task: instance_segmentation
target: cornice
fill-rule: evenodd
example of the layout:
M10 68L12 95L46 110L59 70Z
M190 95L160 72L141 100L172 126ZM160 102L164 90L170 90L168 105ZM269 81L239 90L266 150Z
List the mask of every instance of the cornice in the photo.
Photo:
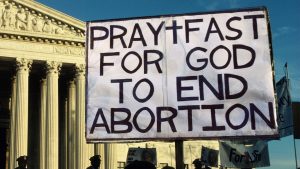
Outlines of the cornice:
M54 36L41 34L33 34L29 32L21 32L15 31L13 32L9 31L5 31L1 30L0 33L0 39L8 39L22 41L26 41L42 43L53 44L62 44L67 45L84 47L85 46L85 42L81 39L65 37Z

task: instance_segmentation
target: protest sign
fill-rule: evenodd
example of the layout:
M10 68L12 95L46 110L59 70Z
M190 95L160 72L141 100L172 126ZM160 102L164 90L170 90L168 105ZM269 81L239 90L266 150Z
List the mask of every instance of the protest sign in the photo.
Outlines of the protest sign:
M218 167L218 160L219 152L220 151L216 150L206 147L202 146L201 153L201 162L205 165L207 166Z
M272 62L272 55L267 12L265 8L258 8L235 11L215 12L209 13L137 18L87 22L87 39L86 46L87 54L86 117L86 137L88 142L142 140L191 138L189 139L256 136L273 137L278 135L275 112L274 81Z
M268 147L268 145L266 141L256 141L250 144L244 144L227 141L220 141L220 158L221 166L232 168L254 168L270 166Z
M127 156L127 159L126 164L128 164L134 161L147 161L155 165L157 164L156 148L129 148Z
M292 104L289 87L289 79L285 76L284 76L276 83L276 87L278 102L278 107L277 116L278 128L280 136L281 137L283 137L288 136L293 134L293 119Z

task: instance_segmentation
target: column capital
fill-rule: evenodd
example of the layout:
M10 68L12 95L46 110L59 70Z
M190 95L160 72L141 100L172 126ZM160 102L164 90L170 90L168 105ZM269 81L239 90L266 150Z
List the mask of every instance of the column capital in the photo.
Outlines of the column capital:
M13 83L16 79L16 75L14 75L10 77L10 79Z
M40 83L46 85L47 79L45 78L41 78L40 81Z
M59 73L61 69L62 63L53 61L47 61L46 64L46 70L47 74L50 73L59 74Z
M84 64L76 64L75 67L76 72L76 76L85 76L86 71L85 68L86 70L86 65Z
M29 72L31 68L32 64L32 60L30 60L23 58L16 58L16 70L18 71L22 71Z
M68 84L70 87L74 87L75 85L75 80L73 79L69 81Z

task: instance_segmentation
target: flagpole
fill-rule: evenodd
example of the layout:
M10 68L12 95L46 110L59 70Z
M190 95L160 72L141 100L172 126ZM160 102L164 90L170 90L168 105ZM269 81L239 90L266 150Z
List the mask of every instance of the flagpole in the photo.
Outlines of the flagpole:
M294 146L295 158L296 165L296 169L298 169L297 155L296 144L295 142L295 138L293 137Z
M298 169L298 163L297 158L298 160L297 155L296 144L294 134L293 137L294 149L295 157L296 169ZM290 85L289 87L290 83L289 85L288 69L288 65L286 61L285 66L285 75L288 83L287 84L289 89Z
M289 78L288 75L288 65L286 61L284 68L285 66L285 75L287 79Z

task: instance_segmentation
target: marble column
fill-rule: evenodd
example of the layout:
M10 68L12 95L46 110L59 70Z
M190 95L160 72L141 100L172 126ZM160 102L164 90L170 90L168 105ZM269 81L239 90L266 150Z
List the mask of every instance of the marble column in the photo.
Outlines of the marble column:
M60 124L60 128L61 128L60 132L62 133L61 137L63 137L62 140L60 147L61 150L60 163L62 169L69 169L70 167L68 165L68 153L69 149L68 146L68 142L70 141L68 137L68 100L67 95L64 99L64 112L62 112L64 116L63 118L64 120L63 124Z
M46 113L47 97L46 92L47 94L47 86L46 79L42 79L40 82L41 91L40 92L40 127L39 144L39 165L40 169L45 169L45 162L46 156L45 158L46 152L45 154L46 142Z
M81 169L86 168L90 165L89 158L94 155L94 148L93 144L88 144L86 143L85 134L85 65L83 64L77 64L76 67L76 126L77 124L76 131L76 135L77 139L76 148L77 152L76 153L77 169Z
M75 88L75 83L74 81L70 81L69 85L68 94L68 165L70 169L75 169L76 163L75 157L76 139L75 135L76 133L75 129L76 129L75 121L76 119L75 114L76 116L76 100L75 95L76 97Z
M15 140L15 115L16 97L16 78L14 75L12 78L12 85L11 83L12 90L10 106L10 135L9 152L9 169L14 169L17 167L13 164L15 164L15 145L14 146Z
M104 144L94 144L94 146L95 150L94 148L95 155L100 155L101 157L101 161L100 168L103 169L105 168L105 160L104 162L105 156L105 151Z
M106 143L105 144L105 169L116 169L116 161L115 146L114 144Z
M30 60L17 58L16 61L17 70L16 75L16 97L15 118L15 157L14 161L16 164L16 158L26 155L27 157L28 151L28 99L29 101L28 94L28 86L29 72L31 67L32 61Z
M58 102L58 82L59 72L61 68L61 63L56 62L52 61L47 61L46 65L47 67L47 90L46 123L46 156L45 169L55 169L59 168L59 120L58 109L59 111Z

